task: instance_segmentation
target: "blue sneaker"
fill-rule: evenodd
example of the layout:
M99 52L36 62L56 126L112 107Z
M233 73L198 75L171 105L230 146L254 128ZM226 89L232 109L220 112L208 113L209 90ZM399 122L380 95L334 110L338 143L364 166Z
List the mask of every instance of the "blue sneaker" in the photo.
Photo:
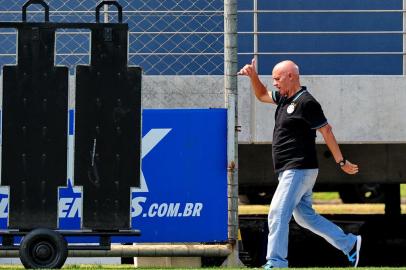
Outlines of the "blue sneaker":
M358 235L355 243L354 246L347 256L350 263L353 267L357 267L359 262L361 245L361 240L362 240L360 235Z
M271 261L267 261L267 262L264 266L263 264L263 269L266 270L268 270L274 268L271 263Z

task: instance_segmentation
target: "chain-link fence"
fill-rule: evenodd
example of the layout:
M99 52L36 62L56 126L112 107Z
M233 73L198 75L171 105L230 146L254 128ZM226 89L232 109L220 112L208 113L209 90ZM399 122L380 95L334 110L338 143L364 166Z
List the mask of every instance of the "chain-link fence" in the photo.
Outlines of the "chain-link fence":
M302 75L399 75L406 74L406 31L406 0L373 1L375 0L351 1L331 0L327 1L311 0L304 1L296 0L274 0L270 1L254 0L240 0L238 5L239 51L239 66L249 63L253 56L257 57L258 71L262 74L271 75L274 64L290 58L300 66Z
M144 70L145 74L152 75L223 75L224 64L223 5L223 0L127 0L118 2L123 6L123 21L129 25L129 65L140 65ZM76 65L90 63L90 31L81 30L61 29L56 34L56 51L55 64L68 66L73 70ZM50 7L50 22L95 22L95 7L99 1L89 0L51 0L46 1ZM17 34L15 30L5 29L0 29L0 65L16 64L16 42ZM0 21L21 21L21 8L27 0L0 0ZM28 8L27 21L44 21L42 6L38 5L33 5ZM105 6L102 15L105 22L116 22L117 10L112 6Z

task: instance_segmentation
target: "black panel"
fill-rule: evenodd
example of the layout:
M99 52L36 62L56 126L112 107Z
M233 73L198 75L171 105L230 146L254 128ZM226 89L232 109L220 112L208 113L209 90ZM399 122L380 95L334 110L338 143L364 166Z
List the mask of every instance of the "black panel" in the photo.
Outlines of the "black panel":
M83 186L83 227L88 229L107 230L130 229L130 187L139 186L140 167L141 113L141 68L127 68L127 29L117 29L111 26L99 29L92 29L92 56L91 66L78 66L76 82L75 163L75 185Z
M320 167L317 184L332 184L379 183L386 184L406 182L406 169L404 156L406 152L406 144L401 143L391 144L385 144L363 143L361 144L340 144L340 148L345 157L349 160L359 165L360 171L357 175L350 175L346 174L339 168L325 144L317 144L316 148ZM273 169L271 144L239 144L239 183L240 189L245 190L269 187L277 184L276 176Z
M40 227L57 228L57 188L66 184L67 158L67 117L68 95L68 69L64 67L54 67L53 61L55 29L50 27L35 27L23 26L18 29L18 66L4 66L3 71L3 117L2 152L2 185L10 186L9 228L30 229Z

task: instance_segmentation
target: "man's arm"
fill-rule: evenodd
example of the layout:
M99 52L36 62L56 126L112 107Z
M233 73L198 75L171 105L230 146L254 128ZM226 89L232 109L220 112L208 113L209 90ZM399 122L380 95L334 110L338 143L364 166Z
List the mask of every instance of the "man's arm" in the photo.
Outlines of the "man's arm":
M255 58L253 58L251 63L244 66L238 73L240 75L244 75L249 77L250 78L252 87L254 91L254 93L258 100L262 102L275 104L275 101L273 100L271 92L269 92L260 80L255 68L256 64L256 62Z
M322 135L326 143L336 162L337 163L338 163L344 159L344 158L341 152L338 144L332 131L332 127L328 124L317 130L322 134ZM347 160L344 160L345 164L341 167L342 170L348 174L356 174L358 171L358 166L355 164L353 164Z

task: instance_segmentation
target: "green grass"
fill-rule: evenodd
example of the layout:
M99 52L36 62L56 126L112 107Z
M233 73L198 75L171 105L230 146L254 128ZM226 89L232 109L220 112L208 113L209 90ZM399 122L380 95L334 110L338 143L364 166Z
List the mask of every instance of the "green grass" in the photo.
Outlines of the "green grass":
M338 200L340 199L339 194L338 192L314 192L313 195L313 199L316 200L324 201ZM406 184L401 184L400 187L401 198L406 198Z
M357 269L372 270L405 270L406 268L406 267L401 267L397 268L393 267L357 267ZM345 268L339 268L336 267L332 268L287 268L291 270L297 269L314 270L327 270L331 269L338 270L340 269L345 270L354 269L352 268L347 267Z
M340 199L339 194L338 192L314 192L313 195L313 199L316 200L327 201L336 200Z
M88 265L84 266L71 266L63 267L63 269L121 269L119 270L126 269L135 269L133 268L135 267L130 265L126 266L117 265L107 266L108 265L100 266L93 266ZM136 269L142 270L161 269L169 269L173 270L182 269L188 270L186 269L212 270L219 269L225 269L229 270L238 269L263 269L261 268L231 268L221 267L199 268L174 268L170 267L164 268L151 267L151 268L134 268ZM358 267L358 269L373 270L399 270L404 269L406 270L406 267L398 267L400 268L392 267ZM327 270L331 269L338 270L345 270L352 269L347 267L345 268L341 268L333 267L335 268L321 267L313 267L309 268L288 268L292 270L298 269L311 270Z
M166 269L177 270L177 269L181 270L186 269L184 270L193 269L206 270L225 269L229 270L246 269L262 269L260 268L231 268L221 267L199 268L159 268L155 267L147 268L135 268L131 265L68 265L63 267L63 269L93 269L91 270L100 269L117 269L121 270L128 269L148 270L155 269ZM401 267L397 268L393 267L359 267L356 269L373 270L406 270L406 267ZM347 267L345 268L336 268L338 267L330 268L323 268L318 267L314 268L288 268L291 270L327 270L331 269L338 270L345 270L352 269ZM25 269L21 266L16 266L0 265L0 269L12 269L10 270L19 269Z
M357 269L372 270L405 270L406 268L406 267L401 267L397 268L393 267L357 267ZM347 267L345 268L339 268L336 267L332 268L287 268L291 270L297 269L308 270L327 270L331 269L338 270L345 270L354 269L352 268Z
M225 269L229 270L246 269L262 269L260 268L246 268L242 267L238 268L216 267L194 268L174 268L170 267L164 268L153 267L147 268L136 268L132 265L67 265L62 268L65 269L93 269L91 270L98 269L120 269L118 270L131 269L146 270L157 269L186 270L191 269L208 270ZM336 267L332 268L326 267L311 267L309 268L288 268L291 270L327 270L331 269L338 270L347 270L352 268L345 267L341 268ZM371 270L406 270L406 267L358 267L358 269ZM23 266L18 266L0 265L0 269L24 269Z

